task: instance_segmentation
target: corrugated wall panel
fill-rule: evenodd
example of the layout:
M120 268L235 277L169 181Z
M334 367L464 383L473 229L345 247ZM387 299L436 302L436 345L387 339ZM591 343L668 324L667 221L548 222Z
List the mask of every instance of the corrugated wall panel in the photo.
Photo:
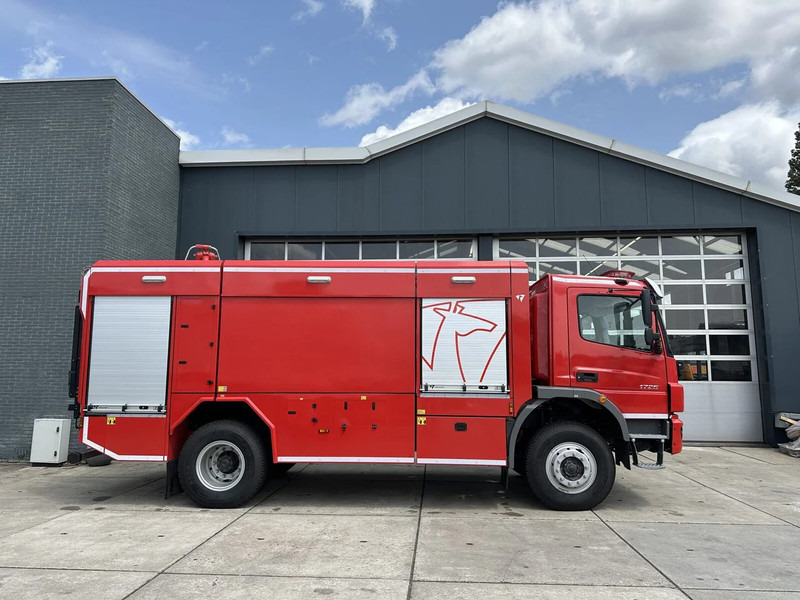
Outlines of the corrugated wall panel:
M606 155L599 155L600 171L600 187L602 210L602 224L609 226L613 229L620 227L636 227L647 222L647 200L645 176L645 168L641 165Z
M424 229L429 230L463 230L465 225L465 160L464 156L465 136L463 128L459 128L434 137L422 143L423 159L423 209Z
M253 185L254 189L254 212L255 218L248 231L262 231L266 234L271 233L287 233L295 230L296 172L296 166L276 166L265 168L255 168Z
M647 168L645 172L648 210L648 217L647 224L654 226L694 226L694 206L691 181L674 175L653 169Z
M773 411L799 410L796 373L800 348L800 317L798 313L797 276L791 219L785 210L752 200L746 199L743 203L743 216L746 223L759 222L758 243L765 328L765 338L769 370Z
M694 182L692 184L695 212L696 224L701 226L710 225L719 227L724 225L737 226L742 223L742 199L740 195Z
M555 225L559 227L579 228L584 227L598 227L601 223L598 152L559 140L554 140L555 207Z
M392 153L379 159L380 163L380 230L384 232L411 232L423 230L422 207L422 145L416 144Z
M212 182L213 171L209 169L198 169L194 170L183 170L181 178L181 195L179 240L177 250L178 257L182 258L189 247L196 243L205 243L205 240L217 239L218 233L217 228L212 228L210 219L211 209L215 199Z
M378 231L380 227L380 161L373 161L364 165L339 165L338 190L337 231L347 232Z
M255 217L254 206L254 170L250 167L232 167L218 170L213 177L213 185L215 200L209 215L214 228L227 233L221 239L218 249L224 257L232 258L237 257L239 252L236 232L247 231L251 228Z
M481 119L465 125L466 185L465 189L466 217L466 227L470 230L481 231L502 230L508 228L509 201L508 156L508 125L492 119Z
M295 223L298 230L308 232L322 232L335 230L337 221L338 171L338 166L321 166L309 167L297 167L297 190Z
M553 139L547 136L532 132L516 127L508 127L509 145L509 219L511 228L521 231L553 227L555 222L554 177L553 170Z

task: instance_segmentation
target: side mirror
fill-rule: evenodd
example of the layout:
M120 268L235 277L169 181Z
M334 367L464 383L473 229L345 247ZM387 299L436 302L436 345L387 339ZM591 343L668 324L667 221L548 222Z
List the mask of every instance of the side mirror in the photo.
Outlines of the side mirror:
M642 314L643 319L646 330L652 328L652 306L651 293L649 288L643 289L641 294Z
M654 332L651 326L645 326L644 333L644 338L645 344L651 348L653 352L657 354L661 354L663 350L660 337L657 333Z

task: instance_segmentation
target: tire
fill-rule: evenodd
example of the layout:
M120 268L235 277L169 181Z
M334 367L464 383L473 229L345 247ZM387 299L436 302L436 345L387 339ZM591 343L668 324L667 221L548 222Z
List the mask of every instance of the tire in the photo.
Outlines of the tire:
M189 497L200 506L206 508L232 508L240 506L252 498L261 488L266 480L268 463L264 442L252 428L240 422L231 420L220 420L203 425L191 434L183 446L179 457L178 472L181 485Z
M597 431L580 423L568 421L551 423L535 433L529 443L526 462L527 480L535 496L548 507L555 510L574 511L592 509L606 498L614 483L616 468L610 447Z

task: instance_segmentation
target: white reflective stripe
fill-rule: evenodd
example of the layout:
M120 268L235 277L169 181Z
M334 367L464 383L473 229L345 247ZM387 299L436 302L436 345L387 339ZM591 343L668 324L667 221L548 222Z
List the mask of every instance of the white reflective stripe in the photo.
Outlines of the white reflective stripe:
M90 268L83 276L82 286L81 293L81 311L84 318L86 318L86 311L88 295L88 285L92 270Z
M83 426L83 437L82 441L83 443L101 451L103 448L98 446L98 445L93 443L88 440L88 436L89 418L85 416Z
M247 272L296 273L414 273L414 268L366 267L362 268L356 267L349 268L341 267L326 268L320 267L309 267L305 268L297 267L237 267L234 266L225 268L226 272Z
M417 458L417 464L440 464L463 465L502 466L506 466L508 461L504 460L474 459L462 459L440 458Z
M277 456L278 462L309 463L319 462L340 463L414 463L414 457L407 458L405 457L333 457L311 456Z
M94 267L90 270L96 272L118 272L145 273L156 272L160 273L179 272L193 273L198 272L208 273L218 272L221 268L215 265L211 267L143 267L139 266L135 267Z
M484 269L472 268L450 268L434 269L421 267L417 270L421 273L429 274L438 273L446 274L453 273L459 273L480 274L489 273L494 274L498 273L505 274L509 274L509 268L488 268Z
M167 456L151 455L119 455L106 448L103 452L107 455L116 460L129 461L163 462L167 460Z
M637 413L623 413L623 417L626 419L636 420L637 419L668 419L670 415L666 414Z

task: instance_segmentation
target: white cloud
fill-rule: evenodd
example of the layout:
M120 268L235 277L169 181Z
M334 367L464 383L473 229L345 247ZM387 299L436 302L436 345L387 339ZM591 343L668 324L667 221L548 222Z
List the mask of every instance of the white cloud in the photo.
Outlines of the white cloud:
M180 150L194 150L200 143L200 138L187 130L182 128L183 124L165 117L161 117L162 121L180 137Z
M324 2L321 0L301 0L305 7L306 8L296 13L292 17L293 20L302 20L306 18L314 17L321 12L324 7Z
M430 64L424 67L435 83L435 91L443 95L531 103L579 80L619 79L630 86L655 85L676 77L700 74L734 64L744 64L750 84L760 97L777 97L786 107L800 101L800 3L794 0L664 0L649 2L636 0L533 0L525 2L501 2L495 14L484 18L463 37L452 40L435 50ZM351 101L356 91L378 85L369 82L351 89L344 103Z
M668 0L658 2L583 0L544 0L539 3L505 4L491 17L485 18L461 39L449 42L435 52L433 64L441 72L437 83L443 92L464 91L481 96L490 95L525 102L533 101L562 83L578 77L598 77L621 78L629 85L658 83L671 74L700 73L736 62L746 62L754 72L778 61L777 70L797 82L800 6L795 0Z
M306 53L307 60L309 65L312 65L320 60L320 57L316 55L310 53Z
M248 57L247 61L250 66L254 66L260 62L272 53L274 49L272 46L267 44L260 47L258 51L255 55Z
M325 115L320 119L320 123L327 126L338 125L353 127L369 123L382 111L395 106L407 99L412 94L419 91L430 94L436 89L425 71L420 71L405 83L386 91L380 84L374 83L358 85L351 87L347 94L344 105L335 113Z
M228 85L233 84L239 85L246 92L251 92L251 85L250 80L246 77L236 74L228 73L224 73L222 77L223 82Z
M782 190L787 175L790 152L794 144L794 133L800 120L800 109L785 110L775 100L766 102L741 106L712 120L697 125L669 155L684 160L737 176L761 182Z
M208 41L204 40L193 49L197 52L199 52L205 49L208 45Z
M56 55L53 51L53 41L48 41L45 45L36 47L28 51L29 61L20 68L20 77L23 79L40 79L53 77L61 70L61 62L63 56Z
M0 81L5 80L9 80L11 79L6 77L0 76Z
M127 80L132 79L135 77L133 72L125 62L112 56L108 51L104 50L101 55L101 59L99 64L109 67L114 75Z
M387 43L387 51L393 51L397 46L397 41L398 37L396 32L393 27L387 27L380 30L377 34L378 38Z
M760 61L753 66L751 79L753 87L759 94L777 98L785 105L800 103L800 36L798 36L793 46L787 46L774 55Z
M381 140L411 129L462 109L472 104L460 100L448 97L442 99L435 105L421 108L411 113L398 124L394 129L384 125L379 126L375 132L369 133L363 136L359 144L361 146L366 146Z
M222 127L221 132L226 144L231 145L247 145L251 142L249 136L244 133L238 132L233 129L230 126L226 125Z
M693 83L683 83L662 89L659 93L659 98L663 101L667 101L673 98L679 98L685 100L700 101L704 99L704 95L701 90L699 84Z
M342 4L347 8L359 11L362 13L362 23L366 24L369 21L375 6L375 0L342 0Z
M746 79L737 79L725 82L721 84L718 91L714 96L716 98L725 98L735 94L741 90L746 85L747 81Z

